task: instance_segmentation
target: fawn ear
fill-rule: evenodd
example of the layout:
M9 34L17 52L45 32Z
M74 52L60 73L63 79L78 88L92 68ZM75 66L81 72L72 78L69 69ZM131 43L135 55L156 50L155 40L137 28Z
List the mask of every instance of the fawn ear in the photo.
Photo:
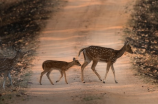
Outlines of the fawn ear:
M77 59L73 58L73 61Z

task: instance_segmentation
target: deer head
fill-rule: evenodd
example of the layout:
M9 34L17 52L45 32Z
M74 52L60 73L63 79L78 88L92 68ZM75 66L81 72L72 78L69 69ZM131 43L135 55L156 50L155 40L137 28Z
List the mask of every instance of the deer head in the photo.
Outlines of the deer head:
M128 41L125 42L126 51L132 54L133 54L133 52L131 48L131 46L130 46Z

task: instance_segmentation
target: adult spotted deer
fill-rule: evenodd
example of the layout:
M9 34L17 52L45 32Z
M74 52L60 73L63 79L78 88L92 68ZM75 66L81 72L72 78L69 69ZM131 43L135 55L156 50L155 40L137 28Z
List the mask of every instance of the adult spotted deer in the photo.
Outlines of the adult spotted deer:
M84 84L85 83L83 74L85 73L83 72L85 67L92 61L93 61L93 63L91 67L91 68L96 75L97 75L100 80L101 82L102 80L100 76L97 72L95 68L97 64L99 61L106 62L107 64L106 72L105 76L103 80L103 82L104 84L106 79L110 66L113 72L115 83L118 83L115 77L115 72L113 64L115 63L117 59L121 57L124 53L126 51L130 53L133 53L132 49L131 48L131 47L128 42L125 42L124 46L119 50L115 50L110 48L108 48L97 46L90 46L86 48L84 48L79 51L79 56L82 51L83 51L84 58L84 62L82 66L81 67L81 80Z
M53 60L48 60L44 61L42 65L43 71L44 72L41 72L40 80L39 81L40 85L43 85L41 84L42 76L46 73L48 74L46 74L48 78L52 85L54 85L49 76L52 70L59 70L60 74L61 72L61 76L56 82L56 83L60 81L60 80L63 76L64 73L65 78L65 82L68 84L66 77L66 71L71 67L75 65L81 66L81 65L78 60L77 61L74 57L72 62L59 61Z
M25 53L23 53L19 51L18 50L14 58L10 59L11 58L0 58L0 73L4 73L3 85L3 89L5 89L5 83L7 76L9 78L11 86L13 86L12 81L12 79L10 75L11 70L15 67L16 63L22 59Z

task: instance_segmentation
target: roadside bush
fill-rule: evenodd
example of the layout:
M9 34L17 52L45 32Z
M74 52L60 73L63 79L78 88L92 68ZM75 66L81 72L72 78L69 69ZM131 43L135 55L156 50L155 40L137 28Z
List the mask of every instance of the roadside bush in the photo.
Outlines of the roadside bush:
M128 27L124 29L125 34L126 38L131 44L133 47L135 55L132 57L134 66L136 67L141 74L153 77L153 78L158 79L158 17L158 1L156 0L136 0L136 2L133 8L133 12L131 13L131 17L128 23Z
M27 68L31 66L30 62L34 59L33 55L38 47L38 37L40 33L45 26L47 18L48 19L49 19L53 10L54 4L58 4L56 0L52 2L51 0L21 0L7 1L3 0L3 2L0 1L0 58L12 58L16 55L16 50L20 50L23 52L27 52L22 62L17 65L18 66L13 66L13 70L11 75L17 77L14 83L14 85L15 85L19 86L18 82L22 82L20 77ZM3 72L3 69L1 68L0 72ZM1 67L5 67L6 66L1 66ZM1 76L1 80L2 78L2 74Z

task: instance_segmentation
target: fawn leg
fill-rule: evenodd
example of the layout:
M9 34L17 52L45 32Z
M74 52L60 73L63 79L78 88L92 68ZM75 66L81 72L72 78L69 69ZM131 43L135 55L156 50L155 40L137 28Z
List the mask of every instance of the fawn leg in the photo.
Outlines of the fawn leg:
M93 60L93 63L91 68L95 74L96 74L100 81L102 81L101 77L100 76L95 69L96 65L97 65L98 61Z
M43 70L45 71L41 72L40 80L39 81L40 85L42 85L41 80L42 80L42 76L48 71Z
M112 63L111 67L114 77L115 83L118 83L115 76L115 71Z
M56 83L60 81L63 76L62 70L61 72L60 70L61 76L56 82Z
M104 79L103 78L103 83L105 83L106 78L109 71L109 69L111 65L111 63L107 63L106 73Z
M51 83L53 85L54 85L51 79L50 80L50 75L51 71L50 70L47 74L46 73L47 77Z
M65 79L65 82L68 84L65 71L63 71Z

